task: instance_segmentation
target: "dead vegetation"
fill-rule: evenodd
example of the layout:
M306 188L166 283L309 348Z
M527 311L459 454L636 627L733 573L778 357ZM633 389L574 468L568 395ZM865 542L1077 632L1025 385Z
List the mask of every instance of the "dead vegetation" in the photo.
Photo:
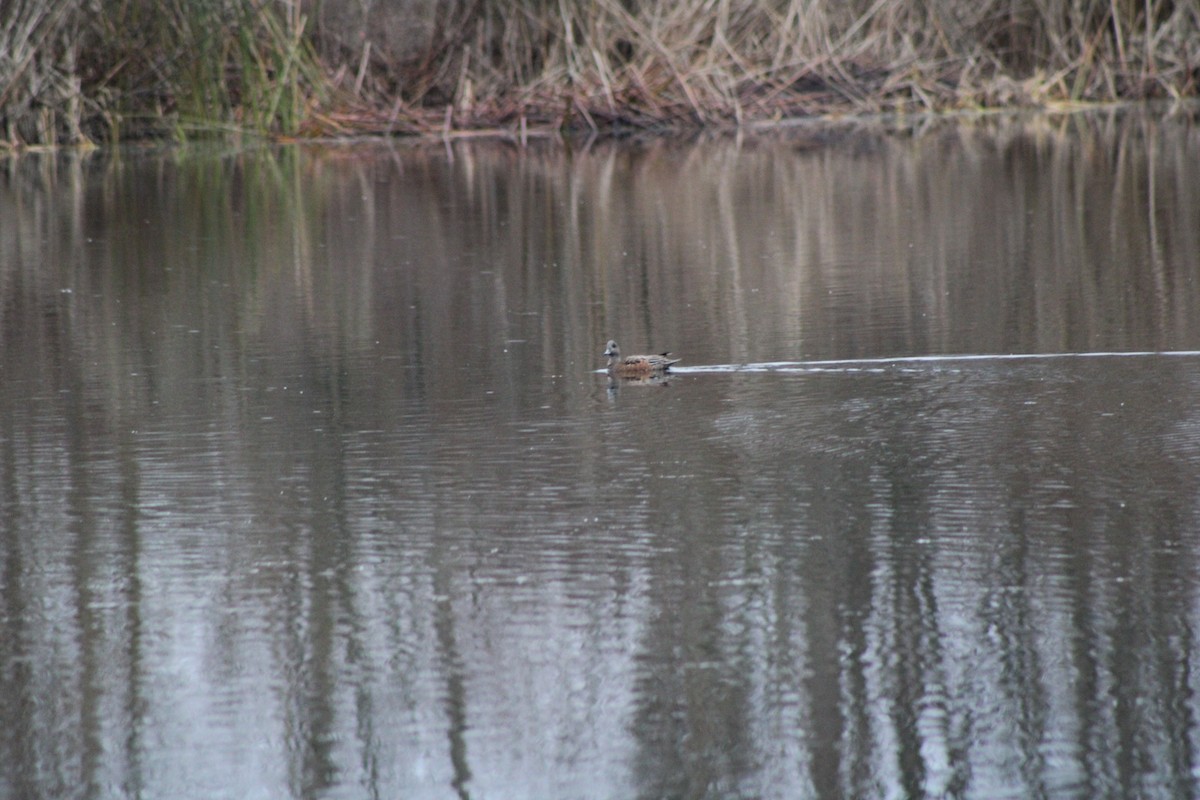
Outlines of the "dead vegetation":
M10 146L87 142L144 136L259 135L282 137L463 132L502 129L517 137L574 128L595 131L744 125L813 114L931 111L1196 96L1200 75L1200 4L1165 0L680 0L668 3L633 0L381 0L373 4L333 4L310 0L13 0L0 7L0 137Z

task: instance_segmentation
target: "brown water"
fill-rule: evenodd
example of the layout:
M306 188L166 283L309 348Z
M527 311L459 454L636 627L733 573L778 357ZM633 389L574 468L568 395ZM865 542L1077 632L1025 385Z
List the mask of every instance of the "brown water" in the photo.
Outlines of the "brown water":
M529 147L489 143L26 155L0 165L0 797L411 798L1182 797L1200 794L1200 126L1185 120L1116 115L988 121L882 135ZM611 336L628 351L674 349L687 369L665 384L609 383L600 353Z

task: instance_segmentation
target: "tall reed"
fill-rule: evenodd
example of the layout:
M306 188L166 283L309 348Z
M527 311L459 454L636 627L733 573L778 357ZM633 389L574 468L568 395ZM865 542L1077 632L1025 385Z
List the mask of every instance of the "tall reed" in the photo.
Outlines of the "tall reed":
M733 125L829 111L927 110L1193 96L1200 85L1200 4L1173 0L488 0L376 0L372 3L332 3L319 0L9 0L0 5L0 140L16 145L169 135L188 137L227 132L282 136L371 132L384 133L505 126L542 129Z
M1200 78L1200 6L1168 0L798 0L675 0L671 3L628 0L515 0L480 6L468 26L454 33L463 46L443 48L462 68L442 68L442 95L453 97L460 118L514 114L542 120L645 123L657 121L734 122L836 108L859 110L926 109L1194 95ZM409 80L406 85L425 86L429 81Z
M12 0L0 6L0 131L8 144L85 143L95 139L173 135L191 137L231 131L292 136L301 130L310 103L321 100L329 82L315 55L301 3L243 0Z

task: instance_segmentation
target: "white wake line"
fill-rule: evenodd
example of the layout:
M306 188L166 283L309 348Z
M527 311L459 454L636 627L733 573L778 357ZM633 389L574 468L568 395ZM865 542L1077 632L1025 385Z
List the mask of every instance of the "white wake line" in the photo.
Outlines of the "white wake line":
M698 366L673 365L670 372L678 374L718 372L803 372L842 369L877 368L910 364L931 365L973 362L1054 360L1101 358L1200 357L1200 350L1180 351L1118 351L1011 354L972 354L909 356L878 358L766 362L743 364L725 364Z

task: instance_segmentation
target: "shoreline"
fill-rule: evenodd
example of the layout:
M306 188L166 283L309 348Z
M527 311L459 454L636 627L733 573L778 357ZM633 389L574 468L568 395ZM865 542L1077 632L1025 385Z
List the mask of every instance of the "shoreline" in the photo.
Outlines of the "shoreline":
M12 146L0 140L0 157L28 154L90 151L117 148L169 149L219 142L241 146L313 146L344 147L381 144L445 144L468 141L495 141L527 146L541 142L583 142L587 144L625 140L655 141L669 138L686 139L742 137L765 138L811 132L831 139L866 131L884 134L907 133L914 127L931 128L943 123L1001 120L1005 118L1038 117L1067 117L1101 114L1112 115L1142 113L1165 119L1180 115L1200 120L1200 97L1177 100L1123 100L1083 103L1055 103L1037 107L1021 106L993 108L870 112L841 111L776 119L748 120L739 125L721 124L590 130L586 128L558 129L546 126L521 129L509 126L438 129L399 133L349 132L334 135L286 136L249 130L224 131L222 135L179 139L163 136L145 136L113 142L82 142Z

